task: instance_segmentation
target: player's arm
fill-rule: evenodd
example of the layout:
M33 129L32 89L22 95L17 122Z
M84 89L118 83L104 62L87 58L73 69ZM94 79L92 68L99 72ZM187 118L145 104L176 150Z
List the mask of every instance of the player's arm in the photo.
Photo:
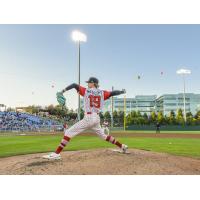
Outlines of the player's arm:
M124 89L120 90L108 91L104 91L104 100L106 100L113 96L116 96L121 94L125 94L126 92L126 90Z
M62 94L67 91L72 89L76 89L78 93L82 96L84 96L86 88L83 87L78 85L79 84L74 83L68 86L60 92L62 93Z
M60 92L64 93L69 90L74 89L78 90L76 91L79 92L79 85L75 83L72 84L68 86Z
M63 92L65 92L72 89L76 89L78 93L82 96L84 96L86 90L87 89L83 87L78 85L79 84L74 83L68 86L60 92L57 92L56 94L58 103L62 106L65 106L66 100L66 99L63 94L65 93Z
M126 90L124 89L120 90L115 90L110 92L110 97L119 95L127 93L126 92Z

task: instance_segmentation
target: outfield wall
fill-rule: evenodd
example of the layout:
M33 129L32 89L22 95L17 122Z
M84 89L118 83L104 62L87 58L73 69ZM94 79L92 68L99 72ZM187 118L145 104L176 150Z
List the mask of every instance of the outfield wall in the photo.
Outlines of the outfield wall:
M165 125L161 126L160 130L163 131L161 130L166 131L200 131L200 126L186 126L176 125L172 125L168 126ZM155 126L151 125L132 125L134 126L129 126L125 129L128 130L155 130L156 128Z

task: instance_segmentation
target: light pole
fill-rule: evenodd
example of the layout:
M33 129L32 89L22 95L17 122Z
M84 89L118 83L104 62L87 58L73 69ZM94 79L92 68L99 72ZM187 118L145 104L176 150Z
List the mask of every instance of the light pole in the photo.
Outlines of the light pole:
M78 83L80 87L80 43L82 42L86 42L87 40L87 36L83 33L79 31L75 30L77 31L73 31L72 33L72 37L73 41L75 41L77 43L78 51ZM80 94L78 94L78 121L80 121Z
M179 75L182 75L183 79L183 89L184 93L183 91L183 97L184 111L184 119L185 123L187 119L186 116L186 104L185 89L185 76L192 73L191 72L191 71L187 69L179 69L179 71L178 69L176 73Z

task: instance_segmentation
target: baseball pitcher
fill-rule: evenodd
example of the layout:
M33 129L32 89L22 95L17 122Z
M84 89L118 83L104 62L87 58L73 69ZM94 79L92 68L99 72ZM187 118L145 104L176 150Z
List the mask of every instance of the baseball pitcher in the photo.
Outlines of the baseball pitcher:
M72 138L87 129L90 129L94 131L98 136L104 140L113 144L119 147L122 153L126 153L128 146L124 144L122 144L113 137L104 133L104 129L102 128L101 127L100 122L100 118L99 114L102 109L103 109L104 101L108 99L112 96L123 94L126 92L124 89L121 91L116 90L114 91L107 91L99 89L99 82L97 78L93 77L91 77L87 82L88 86L87 88L80 86L79 85L74 83L70 85L60 92L57 93L57 99L60 105L64 107L66 99L63 94L67 91L72 89L75 88L80 95L83 96L84 100L84 118L75 124L71 127L65 130L63 139L62 139L60 144L57 148L55 152L49 154L42 157L44 158L52 160L56 160L61 159L61 155L60 154L64 147L70 142L71 138Z

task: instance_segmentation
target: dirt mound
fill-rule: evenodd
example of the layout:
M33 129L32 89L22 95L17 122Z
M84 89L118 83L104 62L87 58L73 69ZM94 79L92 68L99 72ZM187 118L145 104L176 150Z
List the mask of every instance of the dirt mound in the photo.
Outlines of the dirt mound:
M122 154L114 152L110 149L100 149L96 150L70 151L66 151L62 153L62 160L56 161L50 161L42 159L41 156L45 154L35 154L2 158L0 160L0 174L13 174L44 175L53 175L58 174L63 175L67 174L76 175L80 174L83 175L112 175L119 174L117 175L148 174L200 174L200 160L196 159L178 156L175 156L163 153L158 153L140 150L131 149L129 154Z

